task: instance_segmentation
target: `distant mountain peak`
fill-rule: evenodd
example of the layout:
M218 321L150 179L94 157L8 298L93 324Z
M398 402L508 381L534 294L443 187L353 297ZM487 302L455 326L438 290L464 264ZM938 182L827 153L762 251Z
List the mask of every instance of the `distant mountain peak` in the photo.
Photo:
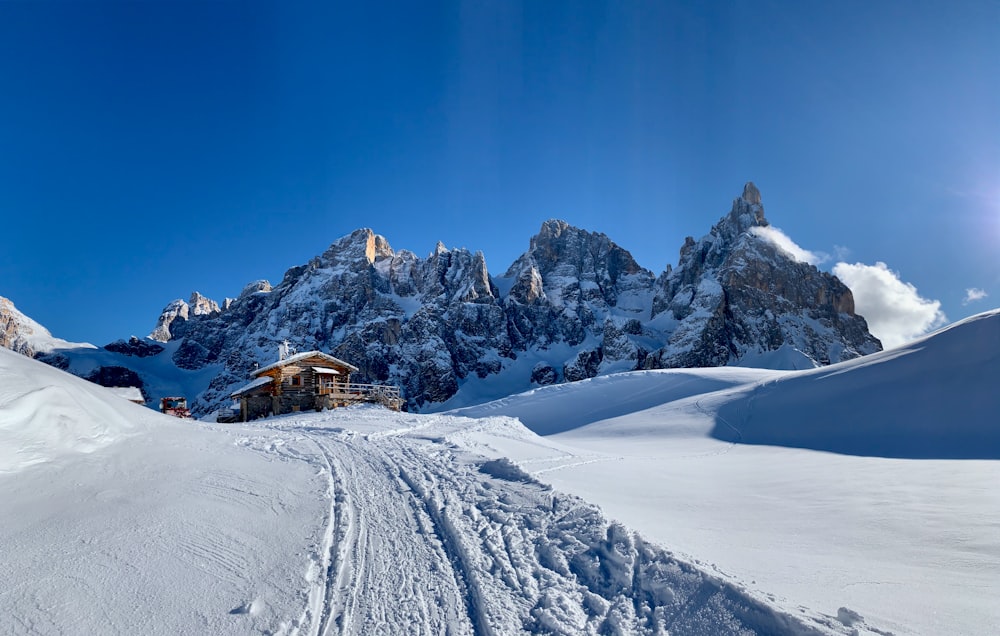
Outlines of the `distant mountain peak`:
M765 216L760 192L752 182L747 182L741 196L735 199L729 214L720 221L713 229L713 233L718 233L723 235L730 241L735 239L739 235L755 227L766 227L770 225Z
M699 367L749 363L765 366L830 364L880 349L861 317L854 315L851 292L837 279L793 258L755 235L754 229L768 226L758 188L748 181L728 212L699 240L689 237L680 250L680 261L657 277L603 233L584 230L559 219L547 219L503 276L491 277L482 253L437 243L425 259L408 250L394 251L385 238L364 227L336 240L320 255L288 270L277 286L258 280L221 306L197 293L165 307L152 338L178 343L163 351L180 370L218 369L209 385L193 398L196 412L205 413L226 402L232 389L243 384L255 366L272 363L277 343L287 339L301 350L324 350L359 367L358 381L399 384L413 409L457 405L469 395L496 397L540 385L641 368Z
M81 348L96 348L88 343L75 343L56 338L43 326L17 309L13 302L4 297L0 296L0 346L31 357L44 353L48 353L56 349Z
M741 198L747 203L751 205L761 205L761 196L759 190L752 181L748 181L745 185Z
M370 265L383 258L390 258L395 254L388 242L383 236L376 234L369 228L361 228L335 241L324 253L322 258L334 264L345 264L362 260L366 260Z

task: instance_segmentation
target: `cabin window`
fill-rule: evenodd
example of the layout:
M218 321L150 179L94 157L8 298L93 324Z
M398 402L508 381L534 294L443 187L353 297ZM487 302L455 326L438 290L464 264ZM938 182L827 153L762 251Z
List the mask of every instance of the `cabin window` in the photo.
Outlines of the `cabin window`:
M300 376L292 376L289 380L289 384L292 386L302 386L302 377Z

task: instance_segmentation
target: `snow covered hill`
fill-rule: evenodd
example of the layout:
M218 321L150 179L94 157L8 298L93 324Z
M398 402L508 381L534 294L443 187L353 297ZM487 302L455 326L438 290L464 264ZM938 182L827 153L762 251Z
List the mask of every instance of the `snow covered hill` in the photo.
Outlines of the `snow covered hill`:
M859 455L930 459L1000 459L1000 310L973 316L906 345L841 364L791 375L758 385L743 403L731 403L720 409L714 434L717 438L743 443L781 445Z
M534 477L600 505L608 515L681 552L714 564L733 581L764 593L790 612L803 605L837 617L863 633L926 634L992 634L1000 631L1000 492L994 487L1000 480L1000 309L968 319L902 347L825 368L796 372L724 369L678 370L627 373L533 391L459 412L473 417L515 416L544 439L470 435L464 445L480 452L513 458Z
M400 634L849 634L848 624L813 612L783 612L760 596L650 542L581 499L555 491L504 458L491 459L461 447L480 439L540 440L513 419L408 415L375 408L343 409L227 426L178 421L131 404L106 390L22 356L0 350L0 411L4 453L0 458L0 545L4 546L4 574L0 600L0 633L9 634Z

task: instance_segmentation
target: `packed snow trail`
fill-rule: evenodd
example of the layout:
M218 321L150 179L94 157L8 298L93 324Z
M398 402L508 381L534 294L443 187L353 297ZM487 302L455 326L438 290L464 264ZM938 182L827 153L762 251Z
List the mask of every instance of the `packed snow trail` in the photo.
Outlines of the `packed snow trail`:
M407 633L484 635L526 633L569 634L627 633L632 634L817 634L838 632L829 625L810 625L776 611L738 589L679 560L620 525L608 522L596 508L577 498L552 491L506 459L489 460L462 450L448 436L466 434L469 427L499 425L451 417L390 414L380 409L351 409L267 420L240 443L259 452L310 463L327 483L329 510L322 538L314 545L307 573L304 610L284 633L306 636Z

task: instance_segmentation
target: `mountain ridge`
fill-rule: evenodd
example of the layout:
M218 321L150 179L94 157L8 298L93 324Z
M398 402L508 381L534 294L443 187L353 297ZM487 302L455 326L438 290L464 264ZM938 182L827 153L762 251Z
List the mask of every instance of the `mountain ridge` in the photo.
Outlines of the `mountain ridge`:
M194 292L188 301L178 299L167 304L149 338L169 347L169 365L191 372L218 371L194 399L196 413L205 414L227 402L230 391L244 382L255 367L273 362L278 343L287 339L300 350L321 349L360 367L358 380L400 385L411 409L436 409L541 385L583 379L615 371L738 364L813 366L849 359L882 349L855 311L851 291L836 278L796 259L751 229L768 226L757 187L748 182L730 210L703 239L686 238L677 267L669 266L658 276L638 264L630 253L602 233L583 230L555 218L544 222L524 253L500 276L490 275L483 253L438 245L425 259L407 250L393 250L386 238L365 227L335 240L322 254L286 271L281 282L255 281L221 304ZM72 352L62 351L48 359L72 370Z

